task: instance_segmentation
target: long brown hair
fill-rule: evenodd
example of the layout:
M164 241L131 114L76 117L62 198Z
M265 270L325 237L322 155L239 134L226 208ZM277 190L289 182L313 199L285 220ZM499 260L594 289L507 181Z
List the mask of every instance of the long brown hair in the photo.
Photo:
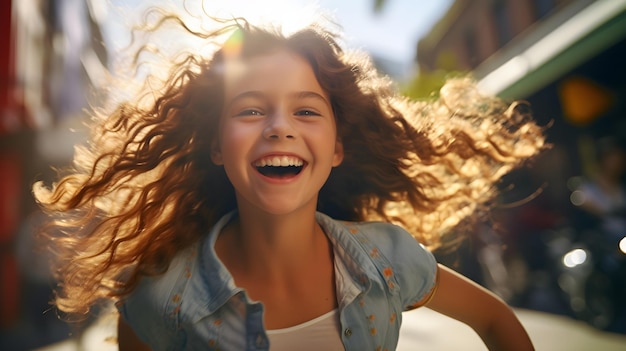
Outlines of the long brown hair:
M192 31L178 17L163 14L158 23L177 22L192 35L216 42L227 32L230 36L218 46L211 58L192 53L180 57L161 89L146 87L141 97L121 103L110 113L94 113L93 133L88 146L77 150L73 168L49 189L37 182L33 192L43 208L52 214L53 225L65 234L49 234L60 259L59 273L61 287L55 302L62 311L84 314L94 302L104 298L118 298L131 292L142 276L163 273L176 253L200 239L222 215L236 208L234 191L222 168L211 163L209 154L222 108L224 65L235 56L239 61L284 47L304 57L311 65L320 84L330 97L345 155L343 163L334 169L319 195L319 210L337 219L356 221L377 219L402 224L422 243L432 248L438 247L442 237L467 217L487 208L495 195L498 178L543 149L543 131L518 104L509 105L494 97L481 94L471 79L449 80L434 101L412 101L398 94L390 80L376 71L366 55L340 47L336 33L315 24L287 36L276 29L252 25L240 19L223 21L220 29L209 32Z

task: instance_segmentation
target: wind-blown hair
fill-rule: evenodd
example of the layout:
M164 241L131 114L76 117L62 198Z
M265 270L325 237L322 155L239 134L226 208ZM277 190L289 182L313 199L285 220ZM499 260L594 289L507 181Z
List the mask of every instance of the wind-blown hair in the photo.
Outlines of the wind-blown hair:
M142 276L163 274L176 253L200 239L222 215L236 208L234 191L223 169L210 161L211 146L217 137L217 126L222 110L225 72L231 64L286 48L310 62L322 88L328 93L345 153L342 164L333 169L319 196L319 210L341 221L383 220L401 224L426 246L436 248L444 235L471 215L487 209L496 194L497 182L501 176L531 157L544 147L543 131L518 104L510 106L493 97L481 94L470 79L449 80L434 101L412 101L398 94L390 80L376 71L366 56L340 47L337 35L319 25L311 25L286 37L277 29L254 26L242 20L225 21L221 29L205 33L188 29L181 20L163 15L160 23L178 22L192 35L216 42L226 33L230 35L210 58L191 53L178 60L162 89L146 88L142 97L122 103L110 113L95 113L89 146L77 149L72 170L49 189L39 182L34 187L35 198L52 216L54 226L64 234L49 234L60 260L60 288L55 301L60 310L72 313L86 313L91 305L104 298L117 299L131 292Z

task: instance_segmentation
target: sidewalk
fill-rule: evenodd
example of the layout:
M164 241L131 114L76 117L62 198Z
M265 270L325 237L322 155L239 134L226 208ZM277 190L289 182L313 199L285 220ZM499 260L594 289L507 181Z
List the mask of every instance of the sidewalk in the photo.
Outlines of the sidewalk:
M546 313L519 309L515 312L528 332L537 351L587 351L591 350L614 351L626 351L626 335L607 333L599 331L581 322L568 318ZM421 350L448 350L481 351L487 350L480 339L470 327L426 308L404 313L399 343L397 351Z
M626 335L614 334L598 331L581 322L550 314L525 310L516 310L516 313L527 330L534 344L537 351L584 351L591 350L614 351L626 351ZM446 350L483 351L487 350L479 338L470 328L463 324L426 308L424 308L403 314L403 323L400 334L400 340L397 351L427 350L431 351ZM69 340L42 348L33 351L117 351L117 346L115 341L116 323L115 318L103 318L86 330L80 341Z

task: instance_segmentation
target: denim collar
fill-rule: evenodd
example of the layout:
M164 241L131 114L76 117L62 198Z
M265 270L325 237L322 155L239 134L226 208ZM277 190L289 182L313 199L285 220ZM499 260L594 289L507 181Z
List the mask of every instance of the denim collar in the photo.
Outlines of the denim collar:
M203 297L194 299L183 305L184 313L194 322L214 313L236 295L241 294L247 302L251 304L243 289L235 285L234 278L219 259L215 251L215 243L220 232L233 218L237 216L237 211L232 211L221 218L213 227L205 238L196 245L196 253L197 257L194 264L190 266L189 279L187 288L192 296ZM337 292L340 309L351 302L360 294L368 291L372 280L381 275L382 268L377 266L370 256L373 249L365 236L360 235L358 225L351 222L337 221L322 213L316 211L316 219L330 240L333 245L336 263L336 273L341 276L337 278Z

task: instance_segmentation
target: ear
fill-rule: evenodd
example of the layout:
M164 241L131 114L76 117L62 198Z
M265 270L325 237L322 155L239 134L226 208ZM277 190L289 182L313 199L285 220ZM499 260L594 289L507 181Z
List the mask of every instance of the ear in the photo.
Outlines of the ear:
M332 166L335 167L339 166L342 162L344 157L344 152L343 143L339 140L337 140L336 143L334 156Z
M214 164L220 166L218 165L223 165L223 160L221 151L219 147L217 139L212 142L211 149L211 159Z

